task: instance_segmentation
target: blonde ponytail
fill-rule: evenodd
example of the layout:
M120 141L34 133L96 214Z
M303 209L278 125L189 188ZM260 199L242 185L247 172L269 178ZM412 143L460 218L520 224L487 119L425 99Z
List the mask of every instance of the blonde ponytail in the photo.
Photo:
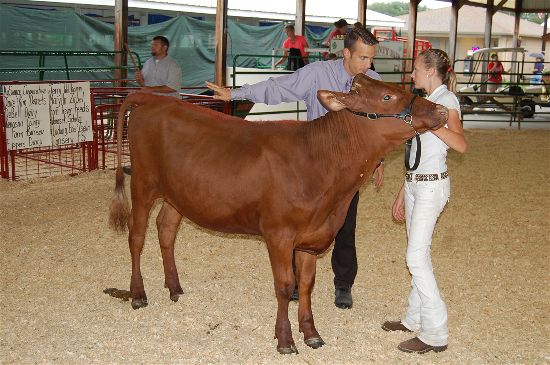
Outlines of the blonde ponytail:
M455 92L456 88L456 74L452 68L449 57L443 50L437 49L429 49L420 53L419 57L422 57L425 65L428 68L434 68L444 84L445 84L450 91Z

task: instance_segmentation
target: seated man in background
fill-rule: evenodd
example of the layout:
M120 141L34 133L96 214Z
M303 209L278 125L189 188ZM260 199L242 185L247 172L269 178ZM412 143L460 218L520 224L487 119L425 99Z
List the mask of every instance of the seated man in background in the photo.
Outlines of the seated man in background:
M135 70L135 80L143 87L139 90L142 92L148 92L160 95L179 97L179 91L181 87L182 72L180 67L174 59L168 55L169 43L168 39L163 36L155 36L151 43L151 53L152 57L147 60L143 66L142 70ZM126 174L131 175L131 166L123 166L123 170Z
M168 55L169 43L168 39L163 36L155 36L151 43L151 53L152 57L146 61L141 71L136 70L135 75L136 80L143 88L139 91L150 92L161 95L166 95L179 97L179 91L181 87L182 72L180 67L174 59Z

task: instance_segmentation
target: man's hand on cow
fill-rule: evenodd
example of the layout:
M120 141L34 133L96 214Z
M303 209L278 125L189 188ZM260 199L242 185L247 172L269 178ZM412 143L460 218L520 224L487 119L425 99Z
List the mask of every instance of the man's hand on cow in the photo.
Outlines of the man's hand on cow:
M384 178L384 164L382 163L378 165L378 166L375 170L373 176L374 184L376 188L380 188L382 186Z
M400 190L392 207L392 215L395 221L399 222L403 222L405 218L405 214L404 193L404 185L403 185Z
M215 84L208 81L205 81L207 87L214 92L213 98L216 99L226 101L230 101L231 99L231 92L229 88L223 87Z

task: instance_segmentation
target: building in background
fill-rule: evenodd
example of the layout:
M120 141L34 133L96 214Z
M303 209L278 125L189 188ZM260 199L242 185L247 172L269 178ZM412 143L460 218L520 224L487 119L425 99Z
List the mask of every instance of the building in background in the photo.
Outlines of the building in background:
M468 51L477 48L484 48L484 39L486 19L486 10L480 7L462 6L459 11L459 17L458 21L456 59L462 59L466 58ZM426 39L432 44L433 48L439 48L449 52L449 34L451 18L451 7L434 9L417 13L417 38ZM509 15L503 12L495 12L493 19L491 47L512 47L515 19L513 15ZM519 29L521 47L525 48L528 53L541 52L543 28L538 24L521 19ZM397 17L408 22L408 14ZM405 36L408 29L403 27L402 31Z

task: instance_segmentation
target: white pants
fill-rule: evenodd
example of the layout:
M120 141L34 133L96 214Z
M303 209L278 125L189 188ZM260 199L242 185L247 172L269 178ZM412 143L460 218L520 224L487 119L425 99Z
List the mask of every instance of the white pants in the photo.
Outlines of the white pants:
M408 243L406 261L412 277L412 288L409 298L409 305L405 317L401 322L409 329L419 333L418 338L423 342L432 346L442 346L447 345L448 336L447 319L447 308L440 295L435 278L431 261L431 244L433 231L438 218L450 197L450 179L425 182L426 181L416 182L413 177L413 182L405 182L405 208Z

